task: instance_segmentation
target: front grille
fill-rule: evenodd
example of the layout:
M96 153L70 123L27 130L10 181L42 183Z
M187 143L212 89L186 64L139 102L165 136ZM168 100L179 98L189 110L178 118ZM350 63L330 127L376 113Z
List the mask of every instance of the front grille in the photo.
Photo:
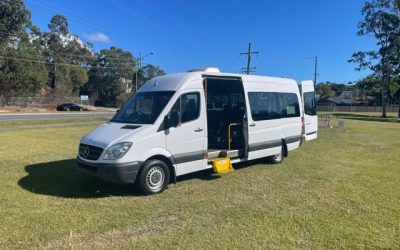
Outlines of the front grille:
M79 156L85 159L92 160L98 160L101 155L103 151L103 149L102 148L89 145L80 143L82 144L79 145Z

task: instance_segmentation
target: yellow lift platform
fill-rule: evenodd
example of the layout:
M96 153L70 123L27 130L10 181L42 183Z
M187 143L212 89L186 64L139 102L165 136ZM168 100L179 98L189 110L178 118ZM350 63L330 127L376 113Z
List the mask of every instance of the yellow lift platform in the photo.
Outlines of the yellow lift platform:
M214 172L219 174L226 173L234 171L234 169L232 165L231 160L229 157L219 157L208 161L212 163ZM233 126L237 126L242 125L239 123L230 123L228 127L228 152L231 151L231 127Z
M209 161L212 163L214 172L219 174L226 173L234 171L230 158L226 157L224 158L216 158Z

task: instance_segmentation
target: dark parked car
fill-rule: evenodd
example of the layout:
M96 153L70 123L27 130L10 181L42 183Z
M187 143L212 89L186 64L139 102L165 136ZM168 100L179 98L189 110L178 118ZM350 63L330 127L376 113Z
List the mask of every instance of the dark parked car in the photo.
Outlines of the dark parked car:
M56 107L58 108L55 108L59 111L84 111L85 109L85 108L79 105L72 103L63 103Z

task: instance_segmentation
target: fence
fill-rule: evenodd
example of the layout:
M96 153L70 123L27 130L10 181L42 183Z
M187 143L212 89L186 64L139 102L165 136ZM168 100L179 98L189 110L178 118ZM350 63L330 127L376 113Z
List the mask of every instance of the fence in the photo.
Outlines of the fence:
M81 102L80 97L9 97L8 99L2 98L0 98L0 107L2 106L13 107L21 107L44 108L54 108L58 105L62 103L73 103L87 105L92 105L94 104L94 100L88 99L90 100Z
M317 105L317 111L322 112L378 112L382 112L382 106L347 106L327 105ZM398 106L387 106L386 111L387 112L393 112L397 113L399 108Z

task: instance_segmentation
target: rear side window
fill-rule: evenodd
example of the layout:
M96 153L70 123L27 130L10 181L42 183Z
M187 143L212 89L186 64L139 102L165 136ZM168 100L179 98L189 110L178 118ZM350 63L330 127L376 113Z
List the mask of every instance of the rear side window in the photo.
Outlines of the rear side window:
M317 115L316 109L315 92L307 92L303 94L304 98L304 110L305 114L310 115Z
M300 115L300 108L298 98L295 93L288 93L266 92L249 92L248 95L252 117L254 121L269 120L282 118L299 117Z
M249 92L248 94L251 112L252 117L254 121L277 119L280 119L281 113L278 97L278 93L268 92Z
M282 118L299 117L300 115L300 110L298 98L296 94L292 93L278 93L280 101L281 116Z

